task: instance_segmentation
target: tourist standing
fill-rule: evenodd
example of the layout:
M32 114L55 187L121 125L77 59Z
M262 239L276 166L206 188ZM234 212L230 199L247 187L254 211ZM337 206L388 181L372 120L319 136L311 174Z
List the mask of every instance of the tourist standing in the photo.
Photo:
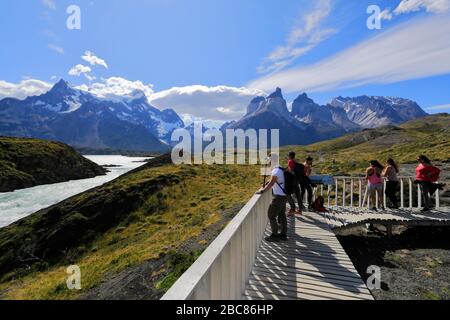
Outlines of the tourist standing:
M288 200L290 207L289 216L292 216L296 214L301 214L302 212L302 201L300 187L299 183L299 179L301 179L302 178L298 176L298 169L303 170L305 169L301 168L298 168L299 164L295 161L296 153L292 151L288 153L288 170L295 175L296 183L295 181L294 188L294 193L290 195L288 195ZM298 204L298 209L296 209L295 201L294 199L294 195L296 199Z
M376 211L379 206L384 209L381 203L383 195L383 185L384 185L382 177L382 172L384 169L383 165L377 160L373 160L369 162L369 166L366 171L366 179L368 182L368 189L370 200L373 205L372 210Z
M301 196L303 200L304 199L306 192L307 194L308 209L313 209L313 195L312 184L310 178L312 174L313 160L313 158L309 157L308 156L304 164L305 178L302 182L301 186L302 188L302 192Z
M444 186L436 183L439 179L440 171L437 167L433 166L429 158L422 154L418 159L419 164L416 169L416 181L420 186L421 191L424 202L424 206L422 210L424 212L430 211L432 207L431 197L437 190L442 188Z
M257 192L261 194L272 190L273 197L268 210L268 215L272 233L272 234L264 239L269 242L286 241L288 240L287 233L287 222L286 213L287 195L285 192L285 181L284 170L279 164L279 158L277 154L272 154L269 161L268 165L270 165L272 170L271 177L269 183Z
M385 192L386 196L390 201L394 210L399 208L397 196L397 191L399 183L398 175L399 171L399 168L395 161L391 158L389 158L385 167L382 173L382 177L386 178L386 188Z

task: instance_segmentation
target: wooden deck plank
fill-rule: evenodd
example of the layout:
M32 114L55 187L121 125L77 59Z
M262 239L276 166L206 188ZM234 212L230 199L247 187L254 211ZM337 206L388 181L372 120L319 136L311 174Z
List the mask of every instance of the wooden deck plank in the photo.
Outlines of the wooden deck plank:
M248 285L242 298L249 299L303 299L326 300L334 299L345 300L373 300L372 296L355 269L353 264L331 229L327 218L318 214L308 212L299 217L288 217L289 241L273 243L263 242L260 247ZM265 234L269 235L270 231L268 226Z
M249 284L249 288L255 289L256 288L261 288L263 287L275 292L278 290L288 292L290 292L290 295L295 297L299 293L303 293L316 294L324 297L328 297L336 299L343 298L343 297L348 298L364 299L371 298L371 294L354 292L344 289L321 286L316 283L311 284L304 282L297 282L296 286L273 283L273 282L255 280L250 278Z
M315 284L322 287L340 288L344 288L351 292L366 293L371 293L362 283L355 283L353 284L346 281L335 280L331 278L327 278L327 281L322 281L325 279L319 275L314 276L298 273L290 277L283 276L279 274L273 273L268 273L263 270L262 271L254 270L251 275L250 279L254 278L260 280L266 279L268 282L294 286L298 283L304 283Z
M370 290L364 289L361 285L360 287L348 285L342 284L344 285L330 283L320 280L312 278L304 277L300 277L294 278L295 282L292 282L292 279L279 279L274 277L268 276L262 276L258 274L252 274L250 277L250 281L253 281L254 283L271 285L272 286L276 285L280 285L297 289L303 285L308 286L311 290L313 286L314 287L319 287L319 290L325 291L328 290L333 290L336 292L347 291L355 294L370 295Z
M312 270L301 269L299 270L292 269L288 270L280 268L276 269L278 270L269 269L265 266L261 266L255 265L254 270L261 272L273 272L276 274L283 275L283 277L290 277L292 280L296 274L302 275L306 275L316 277L321 279L321 281L329 281L334 283L336 281L343 281L350 284L355 285L364 285L360 278L351 277L351 278L338 275L331 274L327 274Z
M393 210L387 209L383 211L374 212L364 208L336 207L332 207L329 213L321 214L331 228L342 228L365 224L366 223L381 223L415 225L427 225L431 224L444 225L450 225L450 208L441 208L425 214L416 209L403 208L399 210Z

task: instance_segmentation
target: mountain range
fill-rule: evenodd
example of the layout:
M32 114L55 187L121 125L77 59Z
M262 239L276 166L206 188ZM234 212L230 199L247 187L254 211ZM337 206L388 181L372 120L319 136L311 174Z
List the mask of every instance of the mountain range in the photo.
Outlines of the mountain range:
M64 80L60 80L51 90L44 94L20 100L13 98L0 99L0 135L9 136L36 138L59 141L80 148L162 152L170 149L172 132L179 128L185 128L185 124L178 114L172 109L161 110L151 105L143 92L136 91L119 99L110 100L96 96L88 92L71 87ZM395 125L428 115L413 101L400 98L376 97L363 96L354 98L339 97L332 100L330 104L324 106L317 104L304 93L293 101L290 111L281 89L277 88L275 92L266 97L255 97L248 106L246 114L242 119L224 124L221 129L280 129L280 145L304 145L341 136L349 132L389 125Z
M184 123L174 110L168 109L162 111L150 105L144 93L137 91L128 96L116 101L102 99L84 91L72 88L62 79L48 92L39 96L29 97L24 100L7 98L0 101L0 135L37 138L60 141L76 147L84 147L100 149L114 149L144 151L164 151L169 150L168 141L173 130L177 128L184 127Z
M224 129L280 129L280 145L304 145L335 138L348 133L370 128L376 128L389 125L397 125L415 119L423 117L427 115L416 102L407 99L397 98L363 96L354 98L347 98L339 97L332 100L330 104L324 105L317 104L304 93L300 95L293 101L291 111L289 111L287 103L282 94L282 90L278 87L275 92L267 97L255 97L248 106L246 115L239 121L226 124Z

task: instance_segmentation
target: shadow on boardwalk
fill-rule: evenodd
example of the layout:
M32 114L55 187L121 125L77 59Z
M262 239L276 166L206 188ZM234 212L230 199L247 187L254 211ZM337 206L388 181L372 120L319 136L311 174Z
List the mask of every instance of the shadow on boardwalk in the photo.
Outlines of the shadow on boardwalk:
M372 296L364 284L347 255L334 234L320 215L313 213L305 213L302 217L289 217L288 242L268 243L262 242L244 297L250 299L372 299ZM269 234L269 230L265 231Z

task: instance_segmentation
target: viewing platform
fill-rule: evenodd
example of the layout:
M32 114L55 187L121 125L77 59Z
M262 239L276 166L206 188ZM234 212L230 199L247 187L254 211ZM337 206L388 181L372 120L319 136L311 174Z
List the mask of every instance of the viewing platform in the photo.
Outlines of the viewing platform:
M439 193L435 197L436 209L426 213L420 212L421 200L420 190L414 186L412 177L402 177L400 185L400 209L394 210L380 208L376 211L371 211L365 181L358 177L335 177L333 185L321 186L315 189L315 196L322 195L328 209L327 213L305 212L300 216L288 217L288 242L270 243L262 239L270 233L267 214L272 195L268 192L262 195L254 195L251 199L189 269L184 273L162 298L164 300L239 300L243 299L288 300L296 299L305 300L373 300L373 296L361 278L333 231L369 224L378 224L385 225L389 235L394 225L418 226L450 226L450 208L440 206ZM381 201L386 206L386 197Z

